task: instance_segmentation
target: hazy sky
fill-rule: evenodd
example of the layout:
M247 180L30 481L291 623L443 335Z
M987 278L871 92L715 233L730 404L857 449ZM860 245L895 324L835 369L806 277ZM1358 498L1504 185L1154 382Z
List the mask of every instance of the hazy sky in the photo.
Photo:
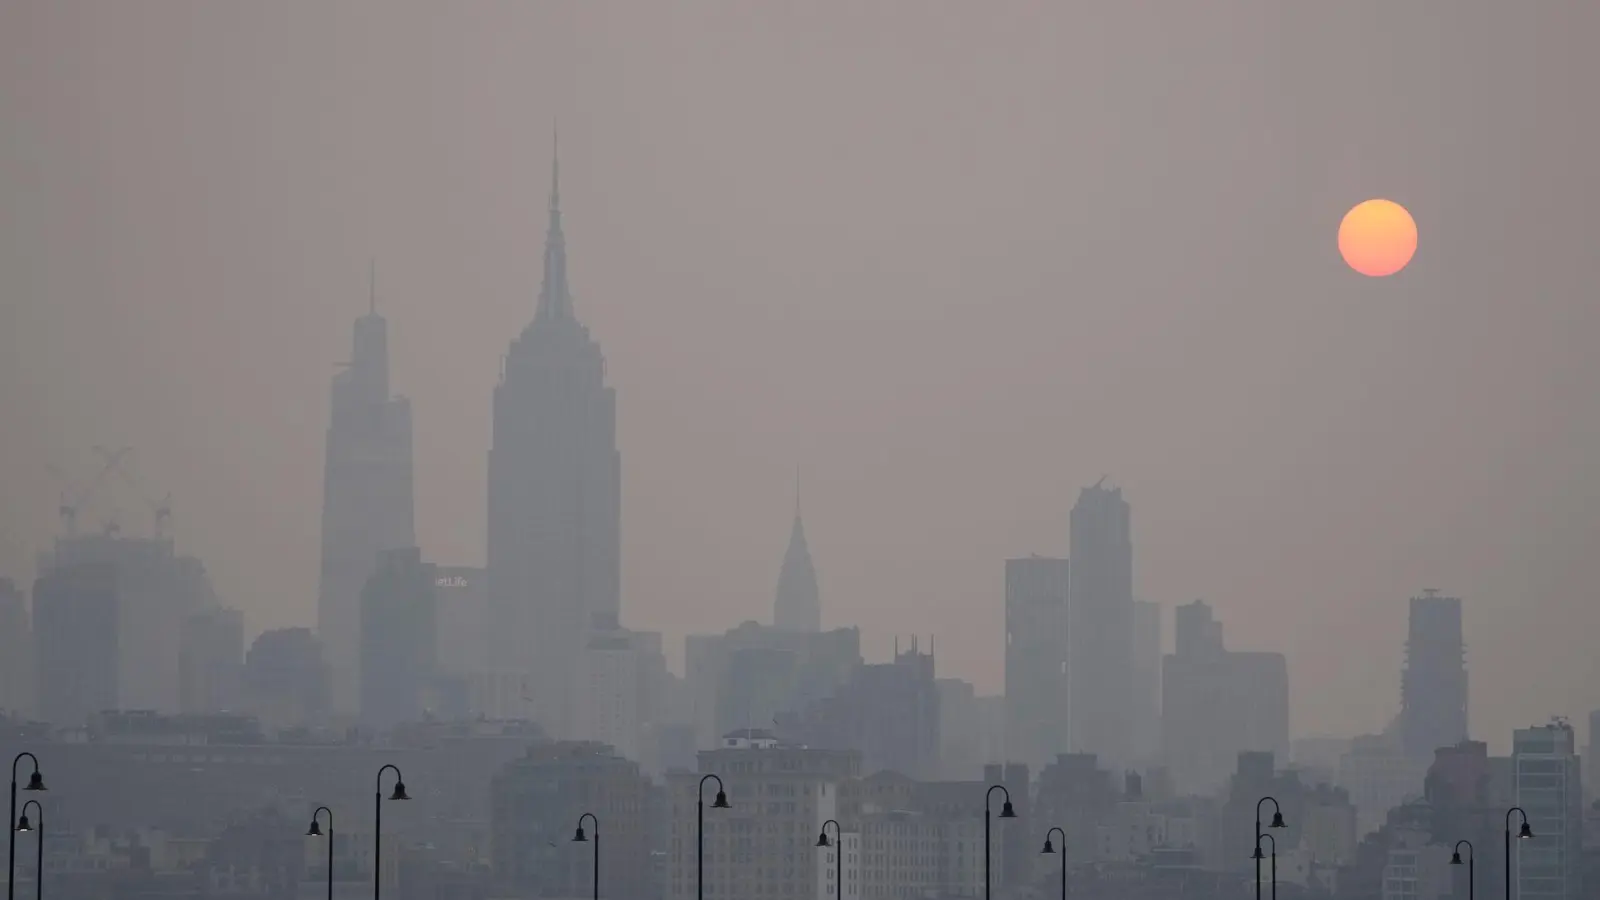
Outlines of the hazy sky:
M1466 600L1475 733L1504 747L1508 728L1600 706L1595 563L1600 524L1600 315L1595 114L1600 6L1583 0L1293 3L1063 2L144 2L11 0L0 11L0 572L24 582L55 527L55 465L92 472L92 445L130 446L150 492L172 491L176 535L256 629L313 622L328 384L366 300L368 259L375 257L397 388L414 401L418 539L435 562L481 563L491 397L501 352L532 315L540 273L552 121L560 118L564 200L577 309L602 344L618 394L624 485L624 618L675 636L768 617L799 465L827 625L860 623L869 658L886 657L894 633L934 635L940 671L1000 689L1004 558L1067 550L1067 514L1079 487L1108 474L1133 503L1138 595L1170 605L1203 596L1219 610L1230 645L1289 653L1295 734L1376 730L1396 711L1407 596L1433 586ZM1416 261L1398 277L1370 281L1342 267L1333 239L1344 210L1371 195L1406 203L1421 227ZM129 532L147 529L150 510L125 486L108 496Z

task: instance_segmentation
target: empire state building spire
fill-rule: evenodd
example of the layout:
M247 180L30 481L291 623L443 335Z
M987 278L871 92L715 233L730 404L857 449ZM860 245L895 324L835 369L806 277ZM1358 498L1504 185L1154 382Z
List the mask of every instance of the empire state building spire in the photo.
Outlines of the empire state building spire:
M535 321L565 320L574 318L567 275L567 264L565 240L561 217L559 186L559 140L557 135L553 141L552 174L547 232L544 254L544 272Z

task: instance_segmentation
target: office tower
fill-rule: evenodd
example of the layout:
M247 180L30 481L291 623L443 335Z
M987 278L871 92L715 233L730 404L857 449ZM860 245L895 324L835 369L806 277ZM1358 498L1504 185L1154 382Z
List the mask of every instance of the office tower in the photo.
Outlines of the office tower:
M33 650L34 632L25 595L10 579L0 578L0 709L13 715L30 715L34 708L33 681Z
M1399 722L1402 745L1407 755L1417 759L1431 759L1436 748L1452 746L1468 737L1468 683L1465 665L1461 601L1457 598L1440 596L1432 589L1410 600L1409 625L1405 665L1402 675L1402 708Z
M69 534L58 537L49 550L38 555L37 568L41 574L82 565L110 565L114 571L118 611L118 698L123 707L175 714L180 708L179 660L182 623L190 613L218 605L217 597L204 566L197 558L177 553L172 539L163 537L145 538L122 536L112 522L98 534Z
M526 674L537 720L554 737L572 734L574 677L594 617L616 621L620 613L620 458L616 441L616 396L606 382L603 352L575 314L568 283L566 250L559 200L558 166L553 167L542 286L533 320L510 346L493 399L493 440L489 454L487 573L493 668Z
M1119 488L1106 488L1099 484L1083 489L1071 513L1068 654L1069 698L1069 739L1071 751L1096 754L1107 764L1120 767L1131 762L1130 712L1133 706L1133 641L1132 550L1129 507Z
M182 712L198 714L236 711L241 709L244 648L244 629L242 612L218 606L189 614L184 620L180 642L180 706Z
M423 562L418 547L380 551L376 570L368 580L361 597L360 640L361 719L369 725L386 728L405 722L419 722L425 709L433 708L428 699L436 685L437 609L436 566Z
M59 727L82 726L92 714L119 707L119 599L117 566L107 563L79 563L50 570L34 586L36 715Z
M489 627L487 617L487 594L483 568L439 565L435 567L438 637L437 658L440 671L453 677L470 678L488 670Z
M860 757L855 751L806 748L781 741L764 729L745 729L722 736L717 748L698 752L699 773L673 772L666 775L673 835L683 835L668 848L668 900L686 900L697 896L696 793L705 772L720 775L732 808L711 809L716 790L715 781L706 785L704 878L707 898L787 897L820 900L828 896L826 875L815 842L825 820L851 821L840 795L860 774Z
M1005 682L1004 689L1006 749L1008 757L1040 768L1068 748L1068 681L1067 677L1069 560L1034 556L1005 562Z
M412 422L409 400L390 395L386 320L375 312L375 287L368 313L355 320L350 361L332 380L326 447L317 632L330 670L333 710L343 714L356 712L359 700L359 622L362 589L375 568L379 551L414 546Z
M243 682L245 708L269 728L295 728L319 723L327 716L329 709L330 677L322 646L310 629L301 627L272 630L261 633L254 641L246 655Z
M1227 782L1242 753L1256 751L1287 759L1290 751L1287 664L1281 653L1229 651L1223 643L1222 625L1213 618L1210 606L1199 600L1175 610L1175 652L1163 659L1162 730L1164 759L1177 790L1183 793L1210 793Z
M593 844L572 842L578 821L585 811L594 813L600 822L583 821L587 841L593 842L597 829L604 839L599 896L619 900L648 897L651 845L648 838L652 785L636 762L621 757L609 746L592 742L544 742L530 747L524 756L503 766L490 780L491 860L500 896L549 897L590 897L592 890Z
M859 750L865 771L891 770L912 778L927 779L937 777L941 728L940 694L934 678L935 663L932 652L921 653L914 637L908 652L896 651L893 662L858 666L847 681L833 695L793 713L777 716L781 735L812 747Z
M1133 698L1131 710L1131 742L1135 760L1142 762L1155 761L1160 755L1160 704L1162 657L1162 612L1159 604L1145 601L1133 601Z
M774 627L785 630L813 633L821 631L818 580L806 540L801 514L797 484L794 514L789 542L782 563L775 593L774 610Z
M691 702L697 747L715 746L719 735L741 728L769 727L779 713L795 711L833 694L862 663L859 629L851 627L815 633L787 631L749 621L719 635L687 635L685 641L685 679Z
M592 630L588 645L580 660L577 683L578 701L575 708L574 735L576 739L608 745L625 758L643 763L654 763L646 758L646 743L652 729L663 724L668 676L660 633L630 631L608 621Z
M1515 886L1514 900L1579 900L1583 895L1583 797L1575 733L1566 720L1558 719L1549 724L1514 731L1512 757L1516 802L1526 813L1535 838L1516 842L1513 875Z

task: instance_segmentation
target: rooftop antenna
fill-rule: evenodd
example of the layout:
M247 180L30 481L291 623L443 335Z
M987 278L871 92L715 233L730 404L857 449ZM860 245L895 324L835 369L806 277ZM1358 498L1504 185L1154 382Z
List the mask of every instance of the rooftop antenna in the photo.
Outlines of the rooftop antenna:
M369 315L376 315L375 259L369 259Z

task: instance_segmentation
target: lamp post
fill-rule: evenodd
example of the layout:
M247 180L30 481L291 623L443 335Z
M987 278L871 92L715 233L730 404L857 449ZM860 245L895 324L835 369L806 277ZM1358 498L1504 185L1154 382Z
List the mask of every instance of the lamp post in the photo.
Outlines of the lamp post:
M1042 854L1052 854L1056 852L1050 836L1059 833L1061 838L1060 896L1061 900L1066 900L1066 875L1067 865L1066 842L1064 830L1059 827L1052 827L1047 833L1047 838L1042 850Z
M704 900L703 880L704 860L704 801L703 796L705 784L709 780L715 780L717 784L717 793L711 808L720 809L730 808L722 781L718 775L708 773L700 780L697 792L697 900Z
M1506 822L1504 834L1505 866L1505 900L1511 900L1512 892L1512 867L1511 848L1512 840L1511 823L1512 813L1518 814L1521 819L1521 825L1517 836L1519 840L1532 839L1534 835L1529 824L1526 812L1520 807L1513 807L1506 812Z
M379 900L381 887L381 819L383 795L381 789L382 776L386 770L392 770L396 777L390 800L409 800L401 772L398 767L392 764L386 764L379 769L375 778L375 823L374 846L374 900Z
M989 900L991 888L991 804L993 791L1000 790L1005 798L999 817L1003 819L1013 819L1017 817L1007 789L1003 784L994 784L986 790L984 816L985 833L984 862L984 900Z
M326 834L327 840L327 900L332 900L334 876L333 871L334 854L333 841L333 816L331 811L328 807L322 806L314 810L313 817L305 836L318 837L323 837L324 833L319 826L318 813L327 813L328 827Z
M834 819L829 819L823 823L816 846L821 849L830 847L827 831L828 824L834 826L835 834L836 879L835 894L836 900L842 900L842 832L840 824Z
M23 757L27 757L33 764L33 771L25 790L32 791L42 791L46 789L39 768L37 758L30 752L24 751L17 754L13 761L10 788L10 806L8 822L17 822L17 767ZM7 900L14 900L15 866L15 829L8 828L9 836L8 869Z
M1467 861L1469 884L1469 900L1475 900L1475 849L1469 840L1460 840L1456 844L1449 864L1458 866L1463 864L1460 850L1463 845L1467 847L1468 851Z
M20 832L34 831L36 839L36 900L42 897L43 867L43 851L44 829L42 819L42 805L36 800L30 799L23 805L22 814L15 824L15 831ZM31 824L27 815L27 810L30 805L36 809L38 816L36 822Z
M1262 833L1258 835L1253 855L1259 873L1259 863L1264 857L1260 844L1260 839L1265 838L1271 842L1271 865L1270 869L1271 887L1271 897L1276 900L1276 856L1275 839L1271 833ZM1258 893L1259 891L1259 875L1258 876Z
M1255 850L1253 856L1255 864L1256 900L1261 900L1261 861L1264 857L1261 851L1260 840L1264 834L1261 823L1261 816L1262 806L1269 801L1275 810L1269 828L1280 829L1287 827L1281 812L1281 808L1277 800L1269 795L1258 800L1255 818ZM1273 844L1273 864L1275 868L1275 838ZM1273 889L1275 893L1275 877L1273 883Z
M598 821L594 814L586 812L580 816L575 834L572 842L588 842L583 825L584 818L590 819L594 826L593 848L593 875L592 894L593 900L599 900L599 848L600 836L598 830Z

